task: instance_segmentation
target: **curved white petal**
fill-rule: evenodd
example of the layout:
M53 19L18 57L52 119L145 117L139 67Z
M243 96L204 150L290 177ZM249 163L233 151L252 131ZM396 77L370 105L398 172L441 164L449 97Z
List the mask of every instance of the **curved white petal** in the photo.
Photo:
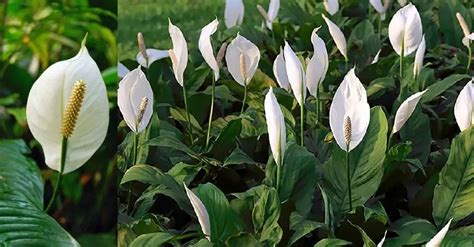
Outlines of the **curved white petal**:
M278 164L276 165L281 165L283 160L286 144L286 129L284 117L281 110L280 106L273 92L273 88L270 88L265 98L264 107L265 105L265 114L270 145L274 160Z
M339 9L339 4L338 0L324 0L323 4L326 10L330 15L334 15Z
M242 0L226 0L225 11L224 16L225 20L225 24L227 28L230 28L237 25L241 25L243 21L244 15L244 5Z
M267 27L271 30L272 30L272 24L273 22L276 18L277 17L280 6L280 0L270 0L269 8L268 11L267 16L268 14L268 19L266 22Z
M210 36L216 32L219 23L217 19L215 19L210 23L203 28L202 28L199 40L199 49L204 59L214 72L214 77L216 81L219 79L219 68L216 59L214 55L212 46L210 38Z
M431 239L428 243L426 243L425 247L440 247L444 238L449 230L449 229L452 219L450 219L448 223Z
M182 87L184 83L183 75L187 65L188 59L188 53L187 44L183 34L179 28L172 24L169 19L169 32L173 45L173 49L169 51L175 54L169 56L175 56L172 59L173 65L173 69L176 79Z
M381 49L380 49L375 56L371 64L374 64L378 62L381 51Z
M100 146L105 138L107 131L109 119L109 108L106 88L99 69L96 63L89 55L87 48L83 45L77 55L73 58L55 63L45 70L32 87L29 94L26 108L27 122L33 135L43 148L46 164L52 169L60 171L61 146L62 138L61 129L64 110L68 102L72 88L76 81L83 80L86 85L85 95L73 133L68 139L68 145L64 173L68 173L75 170L84 164L96 151Z
M383 5L382 0L369 0L370 3L378 13L382 14L385 13L385 9Z
M419 101L423 95L427 90L423 90L425 91L419 92L414 94L409 97L401 104L396 113L393 127L392 132L393 134L399 131L410 117L414 111Z
M306 77L306 85L308 89L310 94L316 97L317 91L319 85L325 78L328 68L329 63L328 59L328 55L324 41L317 35L317 31L318 31L320 27L313 29L311 39L313 46L314 53L312 57L307 66Z
M153 110L153 92L149 82L139 66L139 67L133 70L122 79L119 84L117 99L119 108L125 121L131 130L136 133L140 133L146 128L152 116ZM140 113L140 106L144 97L147 97L147 103L140 122L138 122Z
M381 240L377 245L377 247L383 247L384 242L385 242L387 231L385 231L384 236Z
M136 61L142 66L146 68L148 68L152 63L156 61L170 56L168 50L148 49L146 49L146 52L148 56L148 65L147 67L147 63L141 52L138 53L136 57Z
M329 29L329 31L338 49L345 58L347 59L347 45L346 40L344 35L338 26L335 24L323 14L322 16L326 23Z
M260 53L257 46L239 34L237 34L237 37L228 45L226 54L225 56L228 69L230 73L236 82L243 86L250 81L253 77L257 69L260 58ZM240 55L242 54L245 60L245 72L246 78L242 75L240 65Z
M474 123L474 87L473 80L469 81L465 86L460 92L455 104L454 109L454 113L456 121L461 131L463 131L471 127Z
M401 54L403 44L404 50L404 56L407 56L413 53L418 47L422 39L423 33L421 19L416 7L410 3L406 6L397 11L390 22L389 27L389 38L392 46L398 55L402 55Z
M288 76L286 70L286 66L283 51L283 50L280 46L280 52L277 56L273 64L273 72L280 87L285 89L290 92L291 88L290 84L288 80Z
M211 231L210 221L208 212L201 200L189 189L188 188L185 183L183 183L187 195L195 212L202 230L206 238L210 241Z
M416 78L418 77L423 67L423 62L426 49L426 45L424 36L424 34L421 42L420 45L419 45L415 55L414 66L413 71L415 79Z
M360 81L356 76L353 68L348 73L338 88L333 99L330 109L330 126L337 144L345 151L349 151L349 152L358 146L364 137L368 127L370 119L370 107L367 101L367 95L365 89ZM344 137L344 121L347 116L351 119L351 140L349 144L349 149L347 149Z
M122 64L123 63L118 62L117 71L118 69L118 76L119 78L123 78L124 76L130 72L130 70Z
M285 41L284 51L284 55L285 65L288 77L288 80L291 86L294 95L297 101L300 106L304 104L304 101L306 97L305 73L304 72L303 65L287 42Z

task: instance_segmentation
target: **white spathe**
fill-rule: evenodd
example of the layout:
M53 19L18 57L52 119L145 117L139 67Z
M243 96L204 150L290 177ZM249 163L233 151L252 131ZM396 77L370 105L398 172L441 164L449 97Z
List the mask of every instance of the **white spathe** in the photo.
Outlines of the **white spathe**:
M416 78L418 77L423 67L423 62L425 54L426 48L426 44L424 34L421 42L417 49L416 53L415 54L414 66L413 71L415 79Z
M338 0L324 0L323 3L324 6L326 10L330 15L334 15L339 9L339 4Z
M171 20L169 20L169 32L172 42L173 48L169 50L174 74L177 81L181 86L184 86L184 72L186 68L188 60L188 53L187 44L183 34L180 29L176 26L172 24Z
M144 58L142 53L140 51L136 56L136 61L142 66L146 68L150 67L153 62L154 64L154 62L164 58L169 57L169 53L168 50L162 50L154 49L148 48L150 49L146 49L146 53L148 57L148 65L146 59Z
M284 56L284 52L282 48L280 46L280 52L275 59L275 60L273 64L273 72L278 84L282 88L288 91L292 90L290 84L288 80L288 76L286 70L286 66Z
M243 0L226 0L224 18L226 27L229 28L240 25L242 24L244 16L244 11L245 13L244 7Z
M73 133L68 139L68 144L63 174L68 173L80 168L97 150L105 139L109 121L109 107L106 88L99 69L97 65L88 52L83 40L81 48L77 55L70 59L55 63L45 70L33 85L30 91L26 107L26 114L28 125L34 137L42 145L46 164L53 170L60 171L60 166L62 139L61 129L64 111L69 99L73 86L76 81L82 80L86 84L85 94Z
M122 64L123 63L118 62L117 71L118 76L120 79L124 77L124 76L130 72L130 71L127 67Z
M380 14L386 13L384 12L386 11L382 2L382 0L369 0L370 3L376 11Z
M366 133L370 120L370 107L367 101L367 94L365 88L355 74L353 67L348 73L338 88L333 99L330 109L329 117L331 130L336 141L342 150L349 152L358 146L363 139ZM351 135L349 145L349 149L347 149L344 136L344 122L347 116L351 121Z
M454 113L456 121L461 131L463 131L471 127L474 123L474 88L473 79L466 84L459 94L454 107Z
M449 229L452 219L450 219L448 223L431 239L428 243L426 243L425 247L440 247L444 238L449 230Z
M422 40L423 33L421 19L419 13L417 9L414 5L410 3L396 12L389 24L389 38L393 48L398 55L402 56L402 46L403 48L403 57L407 56L413 53L418 47Z
M272 30L272 24L273 22L276 18L277 17L280 6L280 0L270 0L269 7L267 14L266 25L268 29Z
M306 86L305 84L306 78L302 63L298 58L295 53L287 42L285 40L284 53L285 66L288 77L288 80L291 86L294 95L299 105L302 106L306 98Z
M425 90L414 94L409 97L401 104L396 113L393 127L392 132L393 134L399 131L407 121L410 117L414 111L418 103L423 95L428 89Z
M348 59L347 54L347 44L346 39L343 33L340 28L329 19L323 14L322 15L322 16L328 27L330 33L337 47L340 52L345 58L346 60Z
M320 84L325 78L328 69L329 63L327 50L324 41L317 35L317 31L321 28L319 27L314 29L312 33L311 40L313 47L314 53L307 66L306 77L306 85L308 89L309 93L315 97L317 96L317 90Z
M383 247L384 242L385 242L387 231L385 231L383 238L381 240L377 245L377 247Z
M218 25L219 23L217 19L215 19L210 23L203 28L202 28L199 40L199 49L204 59L209 66L210 66L214 73L214 78L216 82L219 78L219 67L217 63L216 59L214 55L213 48L211 43L210 36L214 34L217 30Z
M277 165L282 165L285 150L286 146L286 129L284 117L279 104L273 92L273 88L271 87L266 95L264 103L265 113L266 120L270 146L274 160Z
M210 241L211 233L211 229L209 215L205 206L201 200L189 189L188 188L184 182L184 186L185 190L189 200L190 200L191 204L198 219L198 221L204 234L206 238L206 239Z
M257 46L239 34L237 34L237 37L228 45L227 50L225 57L227 66L230 73L236 82L243 86L251 81L257 69L260 58L260 52ZM246 79L242 74L240 60L242 54L245 61L245 73Z
M149 82L139 66L139 67L133 70L124 77L119 83L117 100L120 111L126 123L130 129L136 133L141 133L147 126L153 114L153 92ZM140 108L144 97L147 99L147 103L143 113L142 114ZM142 115L140 120L138 115Z
M379 60L380 55L381 51L381 49L380 49L375 56L371 64L374 64L378 62Z

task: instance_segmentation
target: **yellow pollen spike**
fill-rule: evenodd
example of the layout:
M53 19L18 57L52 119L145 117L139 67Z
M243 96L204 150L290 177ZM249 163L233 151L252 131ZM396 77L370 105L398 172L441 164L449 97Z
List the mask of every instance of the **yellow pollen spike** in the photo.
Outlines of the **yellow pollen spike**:
M76 81L72 88L70 96L67 104L64 111L61 130L61 134L65 137L68 138L72 135L76 125L77 121L83 102L85 95L86 88L86 84L81 80Z

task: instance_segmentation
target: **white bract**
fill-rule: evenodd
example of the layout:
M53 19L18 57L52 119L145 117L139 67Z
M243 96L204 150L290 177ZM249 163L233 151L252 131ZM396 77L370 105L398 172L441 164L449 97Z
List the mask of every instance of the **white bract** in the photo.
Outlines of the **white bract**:
M291 86L294 95L299 105L302 106L304 105L304 101L306 97L305 73L301 62L287 42L285 41L284 51L284 55L286 72L288 76L288 80Z
M144 57L141 51L136 56L136 61L142 66L146 68L150 67L153 62L160 60L164 58L169 57L169 53L168 50L162 50L154 49L148 48L150 49L146 49L146 53L148 57L148 63L147 65L147 61Z
M189 200L190 200L191 204L198 219L198 221L204 234L206 238L206 239L210 241L211 233L211 229L209 215L206 208L205 207L201 200L183 183L184 185L185 190Z
M317 31L321 28L319 27L314 29L312 33L311 40L313 47L314 53L307 66L306 79L306 85L309 91L309 93L315 97L317 96L317 90L320 83L324 80L329 66L328 55L324 41L317 35Z
M397 11L390 22L389 27L389 38L393 48L397 54L404 57L409 55L413 53L418 47L422 40L423 33L421 19L416 7L410 3L406 6Z
M456 121L461 131L463 131L471 127L474 123L474 88L473 79L466 84L466 85L460 92L455 104L454 109L454 113Z
M225 57L227 66L230 73L236 82L243 86L247 85L253 77L257 69L260 58L260 53L258 47L254 44L239 34L237 34L237 37L228 45L227 50Z
M136 133L142 132L147 126L152 116L153 110L153 92L149 82L139 66L139 67L133 70L129 73L120 81L117 98L118 105L125 121L130 129Z
M371 64L374 64L378 62L379 60L380 55L381 51L381 49L380 49L375 56Z
M265 108L265 114L270 145L273 157L277 165L281 165L283 161L286 144L286 129L284 117L279 104L273 92L273 88L270 88L265 98L264 106Z
M329 29L329 31L337 47L340 52L345 58L346 60L348 59L347 54L347 45L345 37L343 33L337 25L335 24L323 14L322 16L327 25Z
M130 71L127 67L122 64L123 63L118 62L117 71L118 76L120 79L124 77L124 76L130 72Z
M172 42L173 48L169 50L169 54L172 62L173 71L176 79L181 86L184 86L184 81L183 76L187 65L188 59L188 55L187 44L183 34L179 28L172 24L169 19L169 32Z
M267 12L259 5L257 5L258 10L259 10L264 17L266 22L266 25L268 29L272 30L272 24L273 22L276 18L277 17L280 6L280 0L270 0L268 12Z
M338 88L333 99L333 101L330 107L330 126L335 140L342 150L349 152L358 146L364 137L366 133L370 120L370 107L367 101L367 96L366 91L359 79L356 77L353 67L348 73ZM345 134L347 134L347 127L350 129L349 148L347 148ZM344 126L349 121L350 126Z
M377 247L383 247L384 242L385 242L387 231L385 231L384 236L381 240L377 245Z
M471 41L474 40L474 33L470 33L469 27L466 22L462 15L458 12L457 14L456 12L456 17L463 33L464 35L463 39L462 40L463 45L464 45L467 47L469 47Z
M418 103L423 95L427 90L423 90L425 91L419 92L414 94L409 97L401 104L396 113L393 127L392 132L393 134L399 131L410 117L414 111Z
M444 238L446 235L449 229L452 219L450 219L448 223L431 239L428 243L426 243L425 247L440 247Z
M338 0L324 0L323 4L326 10L330 15L334 15L339 9L339 4Z
M96 151L105 139L109 121L109 107L106 88L99 69L95 61L91 58L83 41L81 48L77 55L70 59L58 62L46 69L33 85L30 91L26 107L26 116L29 127L33 135L43 148L46 164L53 170L60 171L60 164L64 122L66 118L66 108L76 83L81 81L85 89L82 98L82 102L77 112L71 135L67 137L67 150L63 174L71 172L82 166Z
M418 77L423 67L423 62L426 49L425 36L424 38L424 34L421 42L418 47L415 55L414 66L413 71L415 79Z
M378 13L382 14L386 11L384 6L382 2L382 0L369 0L370 3Z
M273 72L279 86L284 89L288 91L292 90L290 84L288 80L288 76L286 70L286 66L284 56L284 52L282 48L280 46L280 52L277 56L273 64Z
M213 48L211 43L210 36L216 32L219 23L217 19L216 19L210 23L203 28L202 28L199 40L199 49L204 59L214 72L214 77L216 82L219 78L219 67L213 52Z
M243 0L226 0L225 11L224 15L225 23L226 27L229 28L242 24L244 16L244 7Z

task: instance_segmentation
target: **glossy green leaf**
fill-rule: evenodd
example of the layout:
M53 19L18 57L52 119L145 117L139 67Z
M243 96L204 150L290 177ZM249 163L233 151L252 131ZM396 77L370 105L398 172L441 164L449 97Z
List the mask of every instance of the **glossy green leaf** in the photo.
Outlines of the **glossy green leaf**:
M144 234L139 236L131 243L130 247L136 247L155 246L160 246L166 243L171 240L174 236L166 232L156 232L158 233L154 233Z
M260 242L266 245L272 246L278 244L282 236L283 232L281 228L278 224L278 222L280 215L280 201L276 189L269 187L264 187L262 194L256 203L252 212L252 217L254 228Z
M427 87L428 90L423 96L420 103L425 103L430 101L434 99L438 96L445 92L448 89L454 85L459 81L464 79L471 78L467 75L463 74L453 74L455 75L451 75L446 78Z
M327 238L321 240L314 245L314 247L325 247L340 246L344 246L349 245L352 243L345 240L332 238Z

